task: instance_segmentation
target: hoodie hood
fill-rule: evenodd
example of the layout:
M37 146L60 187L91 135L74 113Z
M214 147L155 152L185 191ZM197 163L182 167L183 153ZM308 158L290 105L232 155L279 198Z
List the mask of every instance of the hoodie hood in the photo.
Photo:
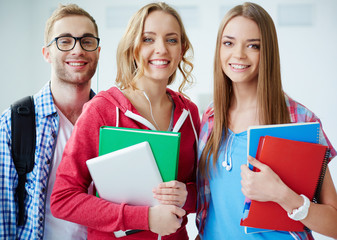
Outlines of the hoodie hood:
M119 108L120 111L125 114L127 111L136 112L139 114L132 104L117 87L113 87L106 91L102 91L98 94L96 95L104 98L107 100L112 104ZM183 95L172 90L168 88L167 87L166 92L170 94L176 106L176 108L181 109L188 109L187 103L188 103Z
M140 123L152 130L157 130L153 125L153 124L139 114L137 110L132 104L117 87L113 87L106 91L101 91L96 97L101 97L116 107L116 125L114 126L119 126L120 115L123 114L131 119ZM191 102L185 98L182 94L176 92L168 88L167 87L166 92L170 94L173 101L175 105L174 115L173 119L174 123L173 132L178 132L184 123L187 118L189 118L193 128L196 139L198 139L194 124L193 123L192 117L189 109Z

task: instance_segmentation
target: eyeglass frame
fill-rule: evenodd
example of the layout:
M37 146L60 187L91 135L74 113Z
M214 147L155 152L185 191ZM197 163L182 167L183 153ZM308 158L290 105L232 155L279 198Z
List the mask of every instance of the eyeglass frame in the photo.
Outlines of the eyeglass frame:
M79 41L81 47L84 51L91 52L95 51L99 47L100 39L100 38L92 36L72 37L74 36L58 36L60 37L55 37L53 40L48 43L46 47L52 46L50 45L54 42L55 42L58 49L61 51L65 52L73 50L76 45L76 42ZM75 40L74 44L72 48L68 50L61 50L58 45L57 40L64 37L69 37L74 39ZM95 49L93 50L86 50L82 45L81 41L83 38L87 38L88 37L93 38L97 40L97 45Z

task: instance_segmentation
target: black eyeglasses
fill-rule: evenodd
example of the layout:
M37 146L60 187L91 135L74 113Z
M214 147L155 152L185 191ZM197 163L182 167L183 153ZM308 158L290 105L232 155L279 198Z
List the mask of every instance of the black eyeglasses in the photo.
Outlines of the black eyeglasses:
M53 42L57 42L56 43L57 48L61 51L69 51L71 50L75 47L77 39L80 43L80 47L81 45L82 49L89 52L94 51L98 48L100 39L96 37L88 36L80 37L64 36L60 36L62 37L57 37L52 40L47 46L48 48Z

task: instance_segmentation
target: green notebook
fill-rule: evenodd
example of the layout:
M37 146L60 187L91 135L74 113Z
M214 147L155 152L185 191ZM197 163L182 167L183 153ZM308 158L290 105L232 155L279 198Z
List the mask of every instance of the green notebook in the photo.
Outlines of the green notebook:
M126 147L146 141L149 143L163 180L165 182L177 179L177 175L179 159L180 137L180 132L172 132L148 130L127 128L117 127L103 126L100 128L99 149L99 155L103 155Z

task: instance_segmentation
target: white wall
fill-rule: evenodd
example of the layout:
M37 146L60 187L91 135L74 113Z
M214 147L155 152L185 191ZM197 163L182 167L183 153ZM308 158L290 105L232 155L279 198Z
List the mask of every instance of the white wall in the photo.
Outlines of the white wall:
M93 88L97 91L106 89L113 84L116 74L116 48L130 16L135 11L141 6L151 1L137 0L127 0L119 1L99 0L95 1L87 0L62 1L50 0L0 0L0 22L1 32L0 43L2 55L0 59L1 84L0 93L0 113L4 110L15 100L23 96L35 93L49 80L50 72L49 64L44 62L41 51L43 44L44 23L59 2L64 3L72 2L78 4L92 14L98 23L102 48L98 72L95 76L93 82ZM337 126L336 122L337 114L337 77L335 73L337 52L337 0L322 0L318 1L310 0L259 0L254 1L265 8L273 18L278 32L282 69L283 85L285 90L289 95L303 104L316 113L321 119L325 130L333 145L337 148ZM235 0L177 0L166 1L176 7L181 14L194 49L195 55L194 66L195 86L186 93L197 103L202 112L207 104L212 90L212 68L216 34L219 23L225 13L231 6L244 2ZM291 11L287 12L285 19L280 19L284 5L292 10L300 6L297 18L292 19ZM335 159L330 165L335 184L337 183L337 162ZM194 223L189 223L189 232L193 237L196 233ZM297 19L305 21L295 24L291 22ZM282 23L282 20L291 20L290 23ZM317 239L327 239L317 234Z

